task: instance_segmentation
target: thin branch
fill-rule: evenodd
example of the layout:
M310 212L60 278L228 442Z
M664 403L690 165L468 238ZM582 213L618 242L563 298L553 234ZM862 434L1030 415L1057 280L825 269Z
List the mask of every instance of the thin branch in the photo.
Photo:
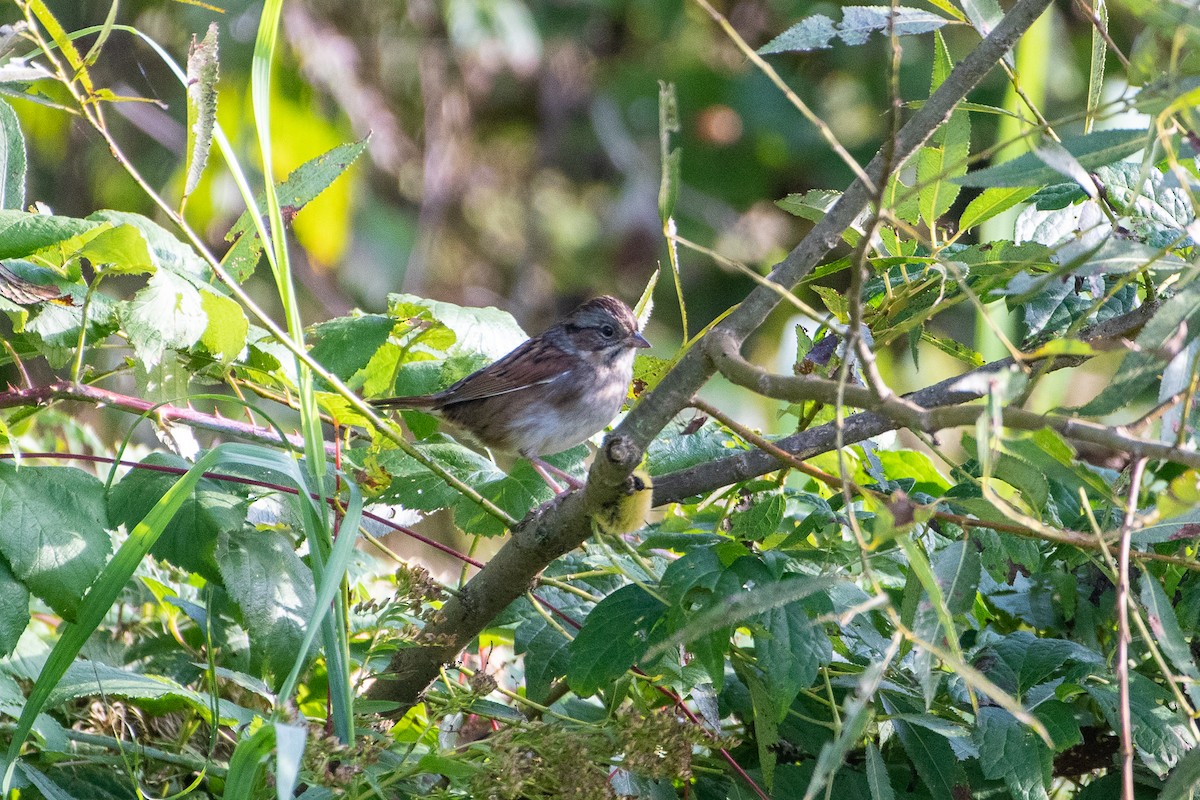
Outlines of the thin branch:
M654 503L659 506L774 471L779 463L768 453L749 451L654 478ZM923 409L971 402L984 396L988 377L1014 365L1012 358L1005 358L906 395L905 400ZM1131 312L1090 327L1080 333L1078 337L1098 350L1102 350L1139 330L1159 308L1158 303L1148 303ZM797 433L775 442L778 447L803 459L833 450L835 443L834 427L831 423ZM905 426L884 414L868 411L845 418L845 444L853 444ZM1085 356L1058 357L1051 359L1049 371L1076 366L1088 361ZM837 383L824 380L828 387L812 383L813 391L830 391L829 398L837 397L830 389ZM757 384L749 388L758 392Z
M159 422L176 422L192 427L263 444L303 450L302 438L294 434L281 440L277 430L271 427L244 423L214 414L203 413L189 407L157 403L84 384L77 384L67 381L59 381L46 385L0 392L0 409L42 406L54 401L69 400L89 403L97 407L109 407L135 414L148 416ZM332 455L335 448L334 443L326 443L326 451Z
M1115 667L1118 676L1120 729L1122 764L1122 800L1134 800L1134 750L1130 702L1129 671L1129 645L1131 641L1129 622L1130 595L1129 576L1130 544L1136 521L1136 514L1146 459L1141 457L1132 465L1128 500L1123 524L1121 529L1118 562L1117 598L1118 634L1116 663Z

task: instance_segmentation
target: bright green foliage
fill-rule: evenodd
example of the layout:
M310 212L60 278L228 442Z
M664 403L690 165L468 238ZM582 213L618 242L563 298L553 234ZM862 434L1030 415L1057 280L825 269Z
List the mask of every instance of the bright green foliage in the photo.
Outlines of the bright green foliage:
M1118 109L1102 102L1111 42L1094 38L1085 107L1061 110L1029 154L989 167L992 104L962 101L876 184L858 217L817 244L829 252L796 288L766 280L736 254L755 239L779 262L801 233L857 196L844 186L731 185L735 158L783 167L797 121L772 107L765 81L740 83L745 100L699 96L668 56L629 69L650 87L650 103L582 108L629 188L630 206L664 229L684 336L637 361L630 407L683 412L651 432L641 411L626 433L649 440L642 465L661 503L643 529L622 537L600 533L577 495L557 499L528 463L471 448L427 413L400 411L396 426L374 420L360 400L438 391L508 352L527 337L510 313L380 290L372 307L301 327L284 247L269 253L296 342L285 345L257 305L263 194L238 159L216 124L216 28L193 48L179 87L188 138L173 196L151 215L129 208L52 213L26 208L25 112L0 101L0 297L8 372L0 476L0 693L9 788L24 797L581 798L1080 798L1117 796L1120 735L1131 737L1138 797L1188 798L1199 786L1200 625L1197 220L1195 9L1183 3L1130 3L1138 28L1122 84L1143 87ZM898 122L955 82L972 46L1005 16L994 0L932 0L936 10L846 5L838 21L812 14L758 49L790 86L821 57L900 58ZM442 27L404 35L419 48L452 47L455 58L423 57L413 80L447 116L430 119L421 148L460 147L457 112L486 93L437 66L469 72L483 51L529 70L544 56L560 72L538 77L548 118L564 88L607 79L577 47L576 8L459 0L439 6ZM436 158L399 176L400 192L424 191L420 255L470 273L480 256L437 227L486 219L491 238L538 262L534 241L589 240L570 185L547 166L532 188L554 222L517 220L492 181L513 161L548 162L552 136L532 147L505 131L487 170L442 175ZM0 41L0 89L72 109L77 125L109 143L116 94L99 83L117 35L144 35L109 21L77 36L43 0L21 0L35 41L59 60ZM740 351L767 374L742 381L688 324L685 301L704 294L691 238L787 301L804 320L768 320ZM276 187L282 229L369 150L365 137L307 161ZM437 630L482 601L458 582L508 559L537 568L498 592L505 606L448 650ZM396 655L437 651L431 682L394 721L369 687ZM242 186L246 212L216 233L231 245L219 262L175 207L200 207L220 182ZM631 17L717 61L743 65L746 53L694 44L694 22L670 4L631 4ZM255 47L254 111L263 120L274 91L303 106L297 73L267 84L276 38L268 26ZM992 365L958 319L983 309L1011 312L1014 325L994 331L1012 358ZM732 135L728 113L747 126L745 148L725 153L730 173L695 168L698 139ZM717 420L687 409L686 371L724 369L729 382L704 388ZM361 110L366 92L354 71L325 76L328 99ZM442 529L454 560L425 570L428 549L397 540ZM543 520L570 520L584 546L553 551ZM709 320L749 299L731 280L712 292ZM579 272L633 298L599 259L575 258ZM590 449L580 445L548 461L583 477ZM320 409L297 446L292 408ZM691 231L698 217L732 220L708 239ZM601 284L572 272L554 285L572 293ZM97 422L79 408L116 410L118 431ZM648 331L656 343L672 341L661 311ZM1046 376L1069 366L1073 385L1059 391ZM613 48L646 33L614 25ZM638 160L658 145L661 179ZM516 283L537 287L551 256ZM1135 123L1114 118L1129 107L1152 115ZM695 103L708 103L710 128L696 124ZM820 102L847 95L830 77ZM385 127L384 145L416 148ZM305 8L288 33L305 36ZM381 512L363 527L365 500Z

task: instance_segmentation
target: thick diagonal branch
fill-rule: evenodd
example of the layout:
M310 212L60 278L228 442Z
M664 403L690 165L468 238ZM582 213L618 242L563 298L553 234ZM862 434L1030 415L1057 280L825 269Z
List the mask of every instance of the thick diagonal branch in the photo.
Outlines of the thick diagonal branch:
M444 605L442 618L426 627L429 644L399 650L370 692L371 698L394 701L403 707L415 702L443 664L466 646L494 617L523 592L550 561L576 547L592 533L586 509L616 502L649 443L683 409L716 369L703 348L694 346L614 431L593 464L583 498L575 494L523 524L487 566ZM883 148L863 171L875 186L884 185L889 171L912 156L949 117L958 103L989 72L1049 5L1051 0L1019 0L1001 22L954 70L897 134L896 141ZM801 242L770 272L769 281L788 287L795 286L840 240L841 235L866 208L872 199L866 183L856 180ZM759 286L715 328L740 344L780 302L779 294L766 286Z

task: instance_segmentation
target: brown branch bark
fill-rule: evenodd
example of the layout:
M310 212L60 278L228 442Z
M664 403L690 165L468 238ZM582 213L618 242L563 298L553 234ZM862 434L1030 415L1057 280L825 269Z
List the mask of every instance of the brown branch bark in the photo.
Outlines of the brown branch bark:
M778 468L778 461L769 454L759 451L749 451L665 475L655 476L654 505L662 505L765 474ZM904 396L905 403L928 409L958 405L981 399L988 375L1013 367L1014 359L1004 358L962 375L950 378ZM1158 309L1159 303L1148 303L1128 313L1087 328L1077 336L1080 340L1099 345L1134 335ZM906 418L890 416L877 410L869 410L845 418L843 444L852 444L907 426ZM750 373L743 377L743 385L767 396L790 398L776 381L804 380L808 394L804 399L836 400L836 382L812 378L794 379L783 376L767 376ZM836 428L831 422L776 441L776 446L802 459L833 450L836 445ZM863 389L847 385L846 402L864 408L877 409L878 398L868 391L861 405L854 400ZM1088 359L1079 356L1065 357L1054 357L1050 370L1077 366ZM729 377L739 383L736 370ZM716 343L705 347L721 349ZM726 340L721 346L734 344Z
M616 502L650 442L690 401L694 394L716 371L704 347L694 346L609 436L593 464L587 487L536 513L519 526L491 562L444 605L441 618L425 628L428 643L398 651L368 694L372 699L396 702L401 709L415 703L442 665L464 648L492 619L528 587L539 572L555 558L577 547L592 533L587 509ZM873 186L882 185L892 165L903 163L946 121L957 104L988 73L1048 6L1051 0L1019 0L997 27L955 69L899 132L895 140L883 148L863 171ZM856 180L813 229L768 276L771 282L790 287L795 285L840 241L841 234L871 202L871 192L865 181ZM775 291L761 285L713 329L725 333L739 344L760 325L781 300Z
M217 415L200 412L191 408L157 403L91 386L64 381L0 392L0 409L42 406L54 401L78 401L94 405L114 408L134 414L145 415L159 422L171 422L263 444L303 450L304 444L301 437L293 435L282 438L276 428L249 424ZM330 443L325 446L330 455L335 452L335 444Z

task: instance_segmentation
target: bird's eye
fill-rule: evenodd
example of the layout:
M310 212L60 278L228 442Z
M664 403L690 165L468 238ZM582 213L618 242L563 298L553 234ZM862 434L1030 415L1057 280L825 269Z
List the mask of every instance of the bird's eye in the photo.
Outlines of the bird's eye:
M600 331L602 335L606 338L611 338L615 335L615 330L613 326L608 324L605 324L600 327Z

